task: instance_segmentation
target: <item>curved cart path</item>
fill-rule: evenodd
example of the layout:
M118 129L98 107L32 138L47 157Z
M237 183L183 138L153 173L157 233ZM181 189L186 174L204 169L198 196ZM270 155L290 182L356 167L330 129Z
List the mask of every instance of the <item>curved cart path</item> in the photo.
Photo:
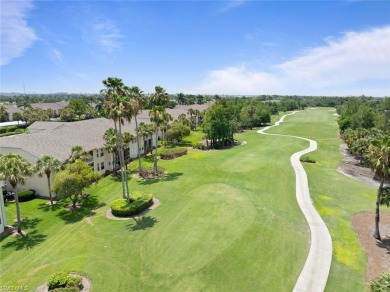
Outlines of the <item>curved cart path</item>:
M270 128L278 125L283 122L285 117L297 113L296 112L282 116L280 120L273 125L258 131L259 134L272 135L299 138L310 142L310 146L306 149L295 153L291 156L290 160L295 172L296 178L296 197L299 205L310 227L311 241L309 253L302 271L296 283L293 291L297 292L304 291L311 292L320 291L324 291L329 273L332 256L332 241L328 229L320 216L315 209L311 200L306 173L300 161L301 156L317 149L317 142L303 137L275 134L263 133Z

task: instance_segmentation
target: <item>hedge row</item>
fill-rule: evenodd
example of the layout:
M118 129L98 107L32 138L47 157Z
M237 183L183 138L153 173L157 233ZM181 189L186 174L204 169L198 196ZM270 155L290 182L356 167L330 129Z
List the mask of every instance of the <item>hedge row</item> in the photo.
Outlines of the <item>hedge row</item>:
M173 159L187 154L187 148L176 148L172 149L165 149L161 151L160 155L161 159Z
M35 199L36 195L36 194L35 190L30 189L28 190L22 191L18 193L19 201L20 202L26 202Z
M6 133L9 132L13 132L17 130L19 128L16 126L7 126L5 127L0 127L0 134Z
M10 136L18 134L21 134L26 132L26 130L22 129L17 129L17 130L10 132L1 133L0 136L1 137Z
M126 199L120 199L114 200L111 204L111 208L113 216L122 217L126 217L134 215L141 212L149 207L153 204L153 197L151 194L147 194L140 192L133 192L131 195L132 202L128 203Z

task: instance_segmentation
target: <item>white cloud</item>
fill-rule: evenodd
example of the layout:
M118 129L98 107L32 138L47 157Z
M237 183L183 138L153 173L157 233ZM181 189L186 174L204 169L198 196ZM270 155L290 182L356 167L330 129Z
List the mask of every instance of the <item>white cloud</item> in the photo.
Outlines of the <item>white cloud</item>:
M50 56L52 61L56 64L58 64L62 62L63 58L63 54L58 50L54 48L53 48L51 52L51 55Z
M121 48L122 44L121 39L125 38L120 32L116 25L108 19L98 21L93 24L92 32L92 36L94 40L99 44L102 49L108 53L112 53L112 52Z
M9 63L14 59L22 55L26 49L32 46L33 42L38 39L32 28L28 26L26 19L28 13L32 8L32 2L27 0L25 1L5 1L1 0L0 19L1 35L0 40L1 44L0 63L1 66Z
M207 93L246 94L257 94L266 93L271 94L342 95L364 95L385 96L390 94L390 26L378 28L362 32L347 32L340 39L326 38L325 45L305 50L303 54L280 64L275 64L270 70L266 71L262 68L251 69L246 65L242 65L220 69L209 72L208 77L195 91Z

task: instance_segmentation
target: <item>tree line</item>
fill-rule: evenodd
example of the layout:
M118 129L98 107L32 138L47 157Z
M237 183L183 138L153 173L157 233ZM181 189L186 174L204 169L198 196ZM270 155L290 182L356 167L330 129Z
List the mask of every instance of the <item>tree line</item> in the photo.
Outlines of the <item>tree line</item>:
M346 99L342 104L337 107L337 112L339 116L338 122L340 130L341 136L347 145L350 153L356 156L360 161L361 165L369 167L373 170L374 176L379 182L376 204L375 215L375 230L373 235L376 239L381 240L379 225L380 214L379 205L390 205L390 98L378 99L363 97L351 97Z

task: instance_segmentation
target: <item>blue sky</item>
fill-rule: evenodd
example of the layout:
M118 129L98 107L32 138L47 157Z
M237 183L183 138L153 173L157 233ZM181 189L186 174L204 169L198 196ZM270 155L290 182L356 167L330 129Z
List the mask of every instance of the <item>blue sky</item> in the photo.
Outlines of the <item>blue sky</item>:
M155 84L162 86L170 93L239 94L353 95L390 96L390 1L165 1L11 1L1 0L1 92L52 93L56 92L97 93L103 88L102 80L112 76L122 78L127 86L137 85L145 92L153 92Z

